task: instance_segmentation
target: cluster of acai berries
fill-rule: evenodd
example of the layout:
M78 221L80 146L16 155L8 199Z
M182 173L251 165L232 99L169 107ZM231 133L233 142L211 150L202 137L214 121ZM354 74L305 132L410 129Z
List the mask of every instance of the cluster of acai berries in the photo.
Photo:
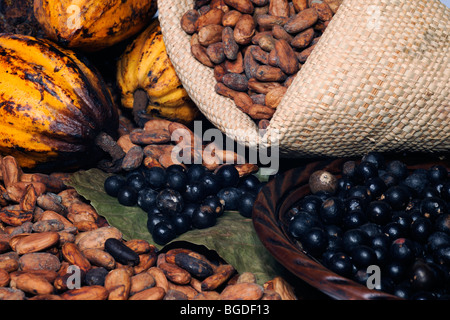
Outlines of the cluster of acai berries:
M192 229L204 229L215 225L218 217L222 215L224 211L238 211L242 216L251 218L253 206L257 194L263 185L255 175L240 176L238 170L231 164L222 165L216 172L212 172L199 164L193 164L186 168L180 165L173 165L165 169L161 167L154 167L150 168L142 167L123 175L112 175L105 180L104 187L108 195L116 197L121 205L128 206L138 206L148 213L147 227L156 243L162 245L166 244L182 234Z
M381 290L406 299L450 299L450 178L446 167L437 164L425 169L409 170L404 162L397 160L386 161L383 155L371 152L359 161L348 161L344 163L340 174L334 174L320 169L310 176L309 185L312 192L304 197L289 213L289 233L301 246L306 253L318 260L331 271L365 285L370 275L367 271L369 266L378 266L381 271Z

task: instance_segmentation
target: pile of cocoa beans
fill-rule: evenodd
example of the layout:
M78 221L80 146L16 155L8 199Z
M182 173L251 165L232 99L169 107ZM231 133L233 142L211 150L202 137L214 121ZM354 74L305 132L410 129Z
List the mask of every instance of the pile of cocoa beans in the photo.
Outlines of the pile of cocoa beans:
M207 144L187 126L181 123L164 119L153 118L147 121L142 128L134 126L132 122L123 120L120 132L120 137L117 141L117 145L121 148L124 156L121 160L120 169L126 172L132 171L142 165L148 168L156 166L166 168L172 165L180 165L186 167L190 164L195 163L201 164L211 171L217 170L222 164L234 164L240 175L243 176L257 172L259 168L258 165L247 163L243 157L232 150L227 150L213 142ZM184 163L183 159L188 159L188 163ZM184 157L187 153L188 157Z
M261 129L266 129L282 98L298 72L306 61L343 0L196 0L193 8L187 11L181 18L181 26L186 33L191 35L191 52L196 59L207 66L213 68L216 81L216 92L233 100L237 107L256 121Z
M61 173L50 174L24 173L13 156L0 157L0 300L189 300L200 299L209 300L220 299L225 300L296 299L293 288L281 278L277 277L261 285L257 284L254 274L245 272L239 275L232 265L220 263L190 249L174 248L164 253L146 241L138 239L124 240L120 230L107 224L91 205L72 188L66 185L69 175Z

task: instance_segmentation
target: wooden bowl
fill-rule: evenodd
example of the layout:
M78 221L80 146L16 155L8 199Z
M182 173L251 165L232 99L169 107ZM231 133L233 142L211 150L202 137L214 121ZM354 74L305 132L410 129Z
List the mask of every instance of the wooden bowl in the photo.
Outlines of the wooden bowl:
M306 254L288 233L288 225L287 212L302 198L311 192L308 183L310 175L315 171L321 169L326 170L339 176L343 162L350 159L338 159L334 160L311 162L297 168L292 169L267 183L258 195L253 210L253 223L257 234L263 244L276 260L296 276L332 298L340 300L399 300L396 296L374 289L370 289L363 285L328 270L320 262ZM442 164L448 168L448 163L439 162L408 165L408 169L427 168L434 164Z

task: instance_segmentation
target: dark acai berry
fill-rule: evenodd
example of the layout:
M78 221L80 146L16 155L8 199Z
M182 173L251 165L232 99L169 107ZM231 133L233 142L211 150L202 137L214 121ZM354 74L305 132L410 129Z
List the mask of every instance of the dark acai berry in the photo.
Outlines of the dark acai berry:
M119 191L126 183L126 181L124 177L120 175L114 175L105 179L104 186L105 192L109 195L113 197L117 197Z
M289 224L288 230L292 237L300 241L308 230L314 227L318 227L322 224L317 217L307 212L300 212L295 216L293 217Z
M430 219L424 217L420 217L411 222L409 234L413 240L423 243L426 241L433 231L433 225Z
M160 189L164 187L165 187L167 179L165 169L164 169L160 167L153 167L145 170L144 174L146 180L149 187L155 189Z
M127 206L133 206L137 204L138 194L138 192L133 187L127 186L123 186L119 191L117 195L118 202L122 205Z
M427 176L430 183L436 185L441 184L447 181L448 179L449 174L447 170L444 166L440 165L433 165L432 167L427 170Z
M186 187L185 193L183 195L186 201L189 202L195 203L199 203L204 199L206 195L206 191L204 185L199 181L189 183Z
M228 210L235 211L233 210L238 210L239 197L240 197L241 192L238 188L232 187L227 187L229 188L224 188L219 191L217 195L220 199L224 201L224 209L228 211Z
M210 172L207 172L200 178L199 182L203 185L205 192L206 195L217 195L218 192L221 188L221 184L218 177L214 174Z
M319 214L320 218L324 223L329 224L333 224L340 225L345 212L345 206L344 201L337 197L332 197L325 200L322 204L319 210Z
M306 195L308 196L304 197L298 205L298 209L301 211L304 211L318 216L319 214L320 208L323 202L321 198L317 196L313 195Z
M318 255L322 254L325 250L327 246L328 241L327 240L327 235L323 229L318 227L313 227L305 232L301 242L304 249L307 253L314 255Z
M386 166L386 171L390 173L400 180L401 180L405 179L408 175L408 169L406 165L406 164L401 161L397 160L393 160L393 161L388 162Z
M389 250L390 254L390 257L395 261L397 261L401 263L408 264L412 263L414 260L415 256L413 244L411 240L403 238L399 238L395 240L394 240L391 245Z
M352 259L352 261L355 265L356 267L361 268L367 268L368 266L377 264L377 256L375 250L370 247L366 245L357 245L352 249L350 254Z
M216 223L217 217L215 213L213 208L207 206L201 205L203 206L200 206L193 212L192 217L192 226L197 229L202 229L211 227L215 225Z
M209 195L211 196L207 196L202 202L202 205L205 205L210 207L213 208L214 211L217 217L219 217L223 214L225 202L216 195Z
M184 192L188 181L187 176L185 172L178 171L174 171L166 174L166 183L168 188L181 192Z
M219 167L219 168L215 174L219 179L220 182L222 186L222 188L232 187L236 187L239 182L240 177L238 172L235 166L226 164Z
M165 245L169 242L175 239L177 235L173 227L170 223L167 223L164 221L157 223L153 228L152 236L155 243L156 243L160 245Z
M368 244L369 238L365 232L359 229L352 229L344 232L343 236L342 237L344 250L348 250L349 253L355 247L360 245L364 245Z
M406 187L397 185L398 186L393 186L387 189L385 193L384 192L385 200L394 210L404 210L409 202L410 201L411 193Z
M349 278L352 276L353 270L353 264L350 256L347 254L343 252L339 252L339 253L334 254L329 260L328 266L330 270L341 276Z
M147 212L152 208L156 206L156 201L158 193L158 192L150 188L144 188L138 192L137 205L142 209Z
M156 198L156 205L159 210L164 214L171 215L182 212L184 205L184 201L182 195L178 191L171 189L164 189L159 192Z
M134 188L137 192L147 187L147 184L144 176L140 174L135 174L137 175L132 175L128 177L126 182L127 186Z
M243 217L250 218L252 217L252 213L254 204L256 199L256 195L254 193L248 192L244 192L239 196L238 203L238 210L239 212Z
M392 215L392 210L390 205L385 201L372 201L368 206L366 213L369 221L370 221L379 225L383 225L391 221Z
M251 174L246 176L242 178L241 179L238 186L241 190L242 190L257 194L260 189L262 183L260 181L256 176Z
M362 161L361 163L357 165L355 170L357 175L360 176L363 181L366 181L371 178L378 176L378 170L377 166L373 163L368 161Z
M182 213L176 213L170 217L171 222L173 226L174 230L177 235L180 235L190 230L191 228L191 217Z
M435 197L430 197L432 198L424 198L421 202L420 210L425 217L428 217L434 221L438 216L444 214L448 213L448 209L447 204L443 199Z
M209 171L203 165L199 164L193 164L188 168L187 173L188 181L189 185L191 183L198 182L203 175Z
M167 224L168 225L171 223L169 218L170 217L161 215L162 214L149 213L147 216L147 228L150 234L154 234L153 233L155 227L158 223L163 222Z

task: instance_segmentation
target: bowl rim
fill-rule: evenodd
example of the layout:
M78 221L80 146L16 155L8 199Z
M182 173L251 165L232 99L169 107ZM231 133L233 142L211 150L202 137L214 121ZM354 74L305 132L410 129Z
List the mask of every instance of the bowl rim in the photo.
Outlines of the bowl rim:
M257 235L265 247L278 262L296 276L330 297L337 300L405 300L394 295L375 289L371 289L355 281L339 275L324 267L320 262L303 252L286 233L279 218L292 206L295 196L295 192L301 188L309 190L308 182L310 174L321 169L338 174L344 162L349 160L360 161L353 158L339 158L313 161L289 170L272 180L267 182L258 194L254 206L252 220ZM419 168L429 167L434 164L442 164L449 169L446 162L435 161L418 164L407 165L410 171Z

